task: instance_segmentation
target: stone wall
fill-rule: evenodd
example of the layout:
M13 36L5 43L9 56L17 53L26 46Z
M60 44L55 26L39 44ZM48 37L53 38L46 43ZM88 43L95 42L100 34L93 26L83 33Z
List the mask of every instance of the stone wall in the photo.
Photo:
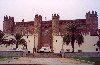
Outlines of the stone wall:
M58 53L36 53L32 56L35 58L61 58L61 55Z
M0 56L10 56L23 57L28 57L41 58L61 58L61 54L59 53L37 53L31 54L33 53L27 53L20 51L0 51ZM70 57L78 57L76 56L81 57L100 57L100 52L88 52L76 53L72 53L68 52L70 53L65 53L64 56L65 58Z
M0 51L0 56L12 56L21 57L25 57L26 55L26 53L21 51Z
M80 53L65 53L65 57L78 57L76 56L81 57L100 57L100 52L84 52Z
M65 58L70 57L100 57L100 52L83 52L81 53L65 53L64 56ZM36 53L34 54L28 54L27 57L42 58L61 58L62 57L60 53Z

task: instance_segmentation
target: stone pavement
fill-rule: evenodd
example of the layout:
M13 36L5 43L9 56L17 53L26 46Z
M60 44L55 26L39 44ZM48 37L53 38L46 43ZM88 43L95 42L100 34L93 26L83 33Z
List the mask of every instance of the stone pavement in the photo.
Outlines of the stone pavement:
M39 65L37 64L48 65L92 65L94 64L82 63L79 61L73 60L66 58L28 58L22 57L18 59L12 59L4 60L0 60L0 64L36 64Z

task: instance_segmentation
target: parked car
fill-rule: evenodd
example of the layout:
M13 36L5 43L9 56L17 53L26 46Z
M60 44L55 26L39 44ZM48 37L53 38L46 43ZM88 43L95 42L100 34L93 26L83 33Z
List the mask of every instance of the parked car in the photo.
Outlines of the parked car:
M43 47L40 49L36 51L38 52L51 52L51 51L50 47Z
M12 48L6 51L19 51L28 52L28 50L24 48Z
M16 48L10 48L12 49L8 49L7 51L16 51Z

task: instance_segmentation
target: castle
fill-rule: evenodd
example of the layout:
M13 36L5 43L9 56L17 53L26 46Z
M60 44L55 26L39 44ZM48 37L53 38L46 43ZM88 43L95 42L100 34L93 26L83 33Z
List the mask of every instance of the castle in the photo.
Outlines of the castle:
M22 34L27 36L28 35L38 34L38 49L42 47L43 46L49 45L51 48L53 45L52 46L53 42L53 36L57 36L62 35L67 32L66 31L65 29L67 26L68 25L71 23L74 23L72 24L76 23L80 25L82 29L83 34L84 33L87 33L88 35L89 31L91 36L96 36L97 34L96 35L98 28L98 16L96 11L91 11L93 12L88 11L90 12L86 13L86 19L82 19L70 20L60 20L60 16L57 14L52 14L52 20L46 21L42 21L42 16L37 14L38 15L35 15L34 21L31 21L25 22L23 18L22 22L16 22L14 21L14 17L12 17L8 16L10 17L6 16L8 15L4 16L3 27L3 32L7 34L13 34L18 33L16 32L22 33Z

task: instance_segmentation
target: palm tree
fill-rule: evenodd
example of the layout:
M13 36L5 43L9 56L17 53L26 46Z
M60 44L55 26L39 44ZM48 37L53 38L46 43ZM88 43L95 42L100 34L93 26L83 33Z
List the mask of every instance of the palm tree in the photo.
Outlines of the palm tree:
M19 33L17 33L14 35L15 39L11 38L9 40L5 38L8 36L5 37L5 35L0 29L0 46L2 44L6 45L6 47L11 45L12 44L16 44L16 48L18 48L18 45L22 45L21 44L26 47L27 50L27 41L26 43L25 39L21 38L24 37Z
M4 33L0 30L0 46L2 44L6 44L7 40L8 39L4 39L6 38Z
M22 34L18 33L17 33L14 35L15 39L16 48L18 48L18 45L22 44L23 45L27 48L27 41L26 43L25 39L21 38L23 37Z
M74 52L74 47L75 39L77 44L78 42L79 48L80 46L84 41L82 40L84 40L81 30L82 30L80 26L76 24L71 24L66 28L67 30L67 34L65 34L63 38L63 42L67 42L66 43L68 46L71 41L71 45L73 49L72 52Z
M98 40L96 44L94 44L94 46L97 45L99 48L100 51L100 29L98 29L97 33L99 38L99 42Z
M16 44L16 48L18 48L18 45L22 45L26 47L27 50L27 41L26 43L25 39L21 38L23 37L22 34L18 33L17 33L14 35L15 39L11 38L10 39L8 43L8 45L12 44Z
M26 43L25 39L21 39L19 44L21 44L26 47L27 50L27 41Z
M99 42L98 40L97 45L99 48L100 51L100 40Z

